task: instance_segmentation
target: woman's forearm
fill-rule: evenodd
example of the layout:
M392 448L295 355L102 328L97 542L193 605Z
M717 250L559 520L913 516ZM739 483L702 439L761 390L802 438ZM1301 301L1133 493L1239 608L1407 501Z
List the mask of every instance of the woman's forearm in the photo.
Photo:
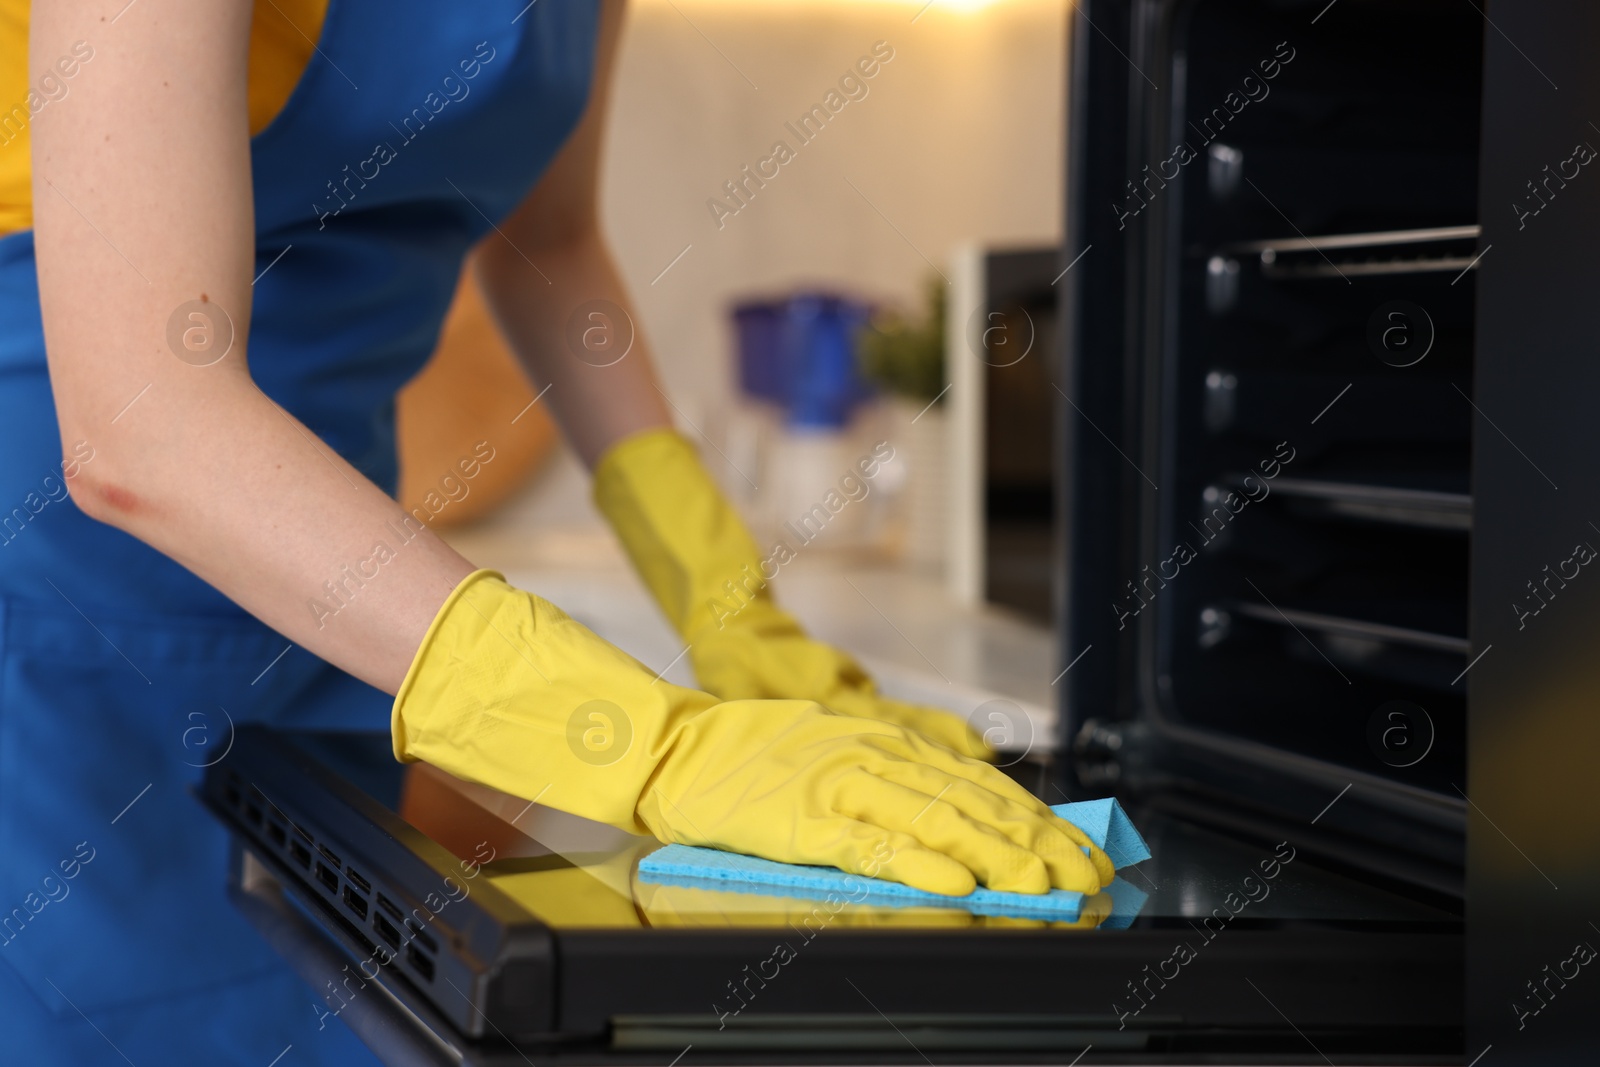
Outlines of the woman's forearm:
M395 693L438 607L472 566L248 381L190 396L159 379L113 428L74 430L97 444L95 463L83 466L71 483L74 498L90 515L129 532L185 566L288 639L388 693Z
M671 424L671 410L658 383L649 348L620 277L598 231L590 230L559 246L539 246L541 266L538 270L516 249L492 237L478 256L478 274L501 330L540 390L568 441L591 469L610 445L636 432Z
M399 506L258 390L246 365L255 248L244 60L250 5L171 0L162 7L131 7L117 25L117 48L104 47L69 98L38 114L33 127L35 246L49 367L64 448L88 441L96 458L69 481L74 498L86 513L125 530L180 562L291 640L385 691L395 692L435 612L471 566L426 530L416 531ZM34 0L30 56L34 81L67 43L103 32L106 24L71 0ZM230 322L234 340L226 354L205 350L207 321L213 338ZM175 315L203 351L168 339Z

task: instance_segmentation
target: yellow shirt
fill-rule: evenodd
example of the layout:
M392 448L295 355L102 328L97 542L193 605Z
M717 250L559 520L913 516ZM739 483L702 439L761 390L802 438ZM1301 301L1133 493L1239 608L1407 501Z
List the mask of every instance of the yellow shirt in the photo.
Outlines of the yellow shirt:
M31 83L27 59L30 0L0 0L0 236L32 227L30 129L32 117L48 103L69 93L74 79L93 76L96 41L78 42L66 51L54 70L42 73ZM251 134L258 133L268 125L285 104L310 59L322 25L328 0L260 0L254 7L248 62L248 103Z

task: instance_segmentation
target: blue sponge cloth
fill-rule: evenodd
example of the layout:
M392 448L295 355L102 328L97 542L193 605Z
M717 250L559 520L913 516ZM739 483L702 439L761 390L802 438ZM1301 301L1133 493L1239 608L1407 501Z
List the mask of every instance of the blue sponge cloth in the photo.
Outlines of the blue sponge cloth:
M981 887L962 897L932 893L881 879L849 874L834 868L783 863L708 848L671 844L652 853L639 862L639 873L645 880L656 883L782 895L818 899L836 895L853 902L901 906L929 906L960 907L981 915L1073 921L1077 919L1083 894L1057 889L1041 895L996 891ZM1150 858L1149 849L1115 798L1053 806L1053 812L1076 826L1105 850L1118 870ZM1127 926L1147 898L1145 893L1118 877L1106 891L1112 896L1112 914L1101 926L1114 928Z

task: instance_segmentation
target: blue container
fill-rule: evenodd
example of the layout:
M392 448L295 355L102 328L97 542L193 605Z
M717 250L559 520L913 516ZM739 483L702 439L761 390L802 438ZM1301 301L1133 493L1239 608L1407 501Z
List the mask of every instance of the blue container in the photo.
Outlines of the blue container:
M791 426L806 428L840 428L847 424L855 407L873 394L870 386L858 375L855 337L869 319L870 309L863 303L827 293L804 292L776 301L746 302L733 309L739 348L739 382L743 393L775 404L783 409Z
M782 303L769 302L748 302L735 307L733 313L738 349L738 374L740 390L748 396L773 403L787 409L790 397L788 359L784 341Z

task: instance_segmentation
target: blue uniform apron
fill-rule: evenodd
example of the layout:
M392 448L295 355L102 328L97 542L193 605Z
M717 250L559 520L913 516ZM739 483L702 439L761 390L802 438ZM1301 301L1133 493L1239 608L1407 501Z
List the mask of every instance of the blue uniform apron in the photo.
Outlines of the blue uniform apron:
M288 643L178 565L124 533L86 518L67 497L40 322L32 233L0 239L0 1048L4 1062L48 1064L240 1063L263 1067L292 1043L282 1065L371 1061L312 991L295 979L224 899L226 835L189 793L207 764L223 759L234 723L386 730L390 699ZM258 385L378 485L394 490L394 394L430 356L466 250L520 202L572 130L588 98L598 14L589 0L482 0L459 6L412 0L330 0L317 53L281 112L252 142L257 250L249 362ZM94 439L67 449L67 461L93 467Z

